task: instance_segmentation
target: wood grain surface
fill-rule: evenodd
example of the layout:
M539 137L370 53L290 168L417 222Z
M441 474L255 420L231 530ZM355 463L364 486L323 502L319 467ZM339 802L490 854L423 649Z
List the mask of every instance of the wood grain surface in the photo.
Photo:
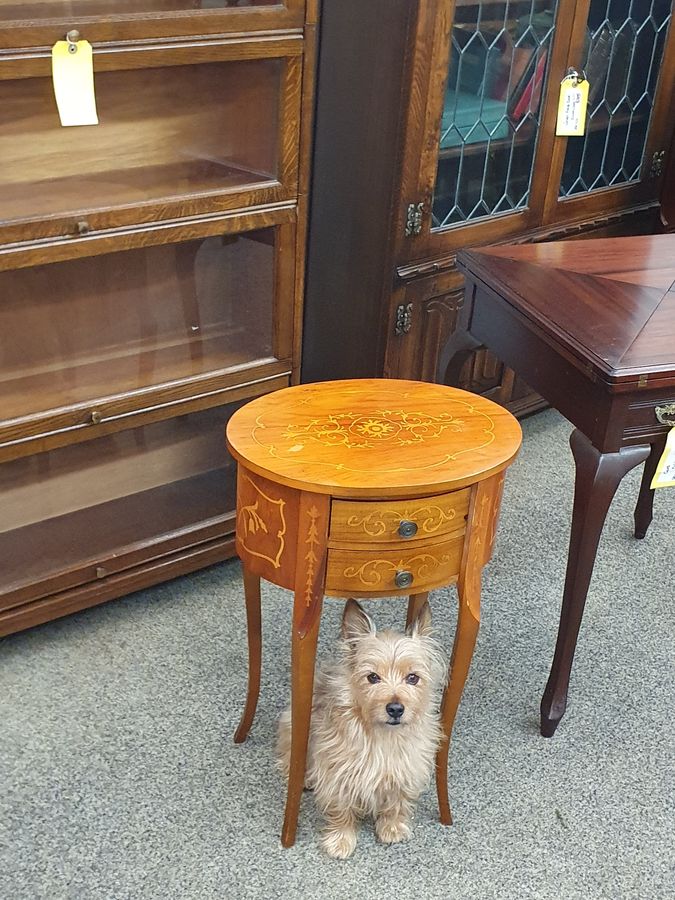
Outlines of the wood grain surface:
M484 398L446 386L395 380L364 379L295 386L247 404L230 419L227 431L228 446L234 457L252 470L287 485L330 494L339 498L426 496L474 483L506 468L515 456L521 443L521 427L507 411Z

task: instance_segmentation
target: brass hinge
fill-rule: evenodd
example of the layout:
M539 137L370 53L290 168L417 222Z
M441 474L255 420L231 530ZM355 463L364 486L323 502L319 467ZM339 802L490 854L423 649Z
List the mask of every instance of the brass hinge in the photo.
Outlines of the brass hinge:
M395 330L395 336L402 336L410 332L412 325L412 314L413 304L411 303L398 305L396 309Z
M405 237L412 237L420 234L422 229L422 223L424 211L424 202L409 204L406 211L405 232Z
M652 159L649 174L649 178L657 178L661 176L663 172L663 168L666 150L661 150L654 153Z

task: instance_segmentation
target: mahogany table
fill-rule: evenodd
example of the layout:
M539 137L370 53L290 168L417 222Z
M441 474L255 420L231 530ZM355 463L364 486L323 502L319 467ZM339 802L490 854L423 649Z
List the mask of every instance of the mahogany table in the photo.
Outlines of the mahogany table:
M304 777L311 711L316 648L324 595L368 598L408 595L408 624L412 621L431 590L457 582L459 610L448 685L440 708L444 736L436 760L436 780L441 822L451 824L447 790L447 764L450 734L471 660L479 623L481 570L492 554L505 470L517 454L521 440L520 425L507 411L484 398L446 386L416 382L372 379L295 386L254 400L234 413L227 426L228 447L238 463L236 548L243 564L249 647L249 680L246 704L235 741L244 741L254 718L259 693L261 662L260 577L294 591L291 655L292 726L291 761L282 843L289 847L294 841Z
M576 427L570 439L576 466L575 494L569 553L558 637L550 676L541 703L541 732L551 737L566 709L571 666L601 531L612 499L621 479L629 470L646 460L635 516L635 537L643 538L652 519L653 492L649 486L670 427L675 424L675 235L658 235L490 248L458 253L458 266L466 276L466 290L459 328L443 351L438 372L439 380L455 380L470 351L483 344L520 375Z

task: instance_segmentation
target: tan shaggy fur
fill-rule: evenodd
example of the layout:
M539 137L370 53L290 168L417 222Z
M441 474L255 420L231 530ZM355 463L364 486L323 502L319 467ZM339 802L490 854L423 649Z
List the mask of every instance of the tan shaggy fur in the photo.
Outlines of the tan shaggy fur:
M306 787L314 791L315 800L327 823L320 843L329 856L346 859L355 849L358 819L373 817L378 838L388 844L409 838L414 804L430 779L441 734L438 716L438 699L448 671L440 647L431 636L431 614L427 603L405 634L387 630L379 632L359 604L350 599L345 608L338 661L321 669L316 676L306 774ZM291 738L291 714L288 708L280 718L277 750L281 770L288 776ZM397 719L388 712L394 703L405 708Z

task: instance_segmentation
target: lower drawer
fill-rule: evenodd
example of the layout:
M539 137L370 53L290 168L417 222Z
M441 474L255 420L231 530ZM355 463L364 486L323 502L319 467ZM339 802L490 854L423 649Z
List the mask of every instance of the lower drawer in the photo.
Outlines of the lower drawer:
M391 596L424 592L453 582L459 574L464 538L463 534L446 541L382 550L375 548L360 550L349 550L334 548L328 550L325 594L336 596Z

